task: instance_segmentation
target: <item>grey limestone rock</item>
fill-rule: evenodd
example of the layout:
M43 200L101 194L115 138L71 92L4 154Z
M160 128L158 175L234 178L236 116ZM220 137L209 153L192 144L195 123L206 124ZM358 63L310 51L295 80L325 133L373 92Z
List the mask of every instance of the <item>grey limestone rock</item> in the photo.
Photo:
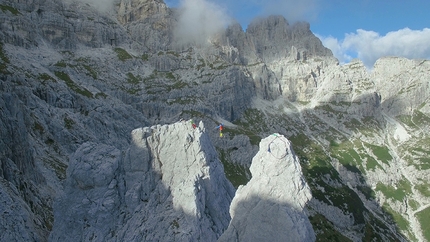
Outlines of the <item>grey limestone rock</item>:
M315 235L304 208L306 204L312 197L310 190L301 171L301 167L298 159L294 153L290 141L283 136L278 134L274 134L271 136L267 137L260 142L260 150L253 159L250 169L252 174L251 180L245 185L239 187L233 200L230 209L232 219L228 228L219 241L315 241Z
M234 188L226 178L221 164L202 123L195 130L188 120L174 124L137 129L132 132L132 141L128 150L124 153L114 147L92 143L85 143L72 155L67 172L65 190L54 206L55 211L55 224L50 237L50 241L72 241L81 240L104 241L173 241L215 241L227 227L230 219L228 211L231 200L234 195Z

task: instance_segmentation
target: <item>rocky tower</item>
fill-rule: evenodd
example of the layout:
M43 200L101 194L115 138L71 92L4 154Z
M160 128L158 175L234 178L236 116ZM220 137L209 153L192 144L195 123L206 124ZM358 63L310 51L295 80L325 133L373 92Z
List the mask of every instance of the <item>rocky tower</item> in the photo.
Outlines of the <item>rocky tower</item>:
M233 200L230 208L230 212L232 219L228 228L219 241L315 241L315 234L307 216L303 209L305 205L312 197L310 189L304 179L298 159L294 153L290 141L278 134L274 134L260 141L260 150L253 159L250 169L253 178L244 186L239 187Z
M168 125L137 129L132 132L132 144L125 154L113 147L91 143L85 143L72 155L67 173L65 191L54 207L55 213L55 224L50 237L51 241L215 241L226 229L230 220L228 209L235 190L230 182L226 179L222 165L202 123L195 130L188 121Z

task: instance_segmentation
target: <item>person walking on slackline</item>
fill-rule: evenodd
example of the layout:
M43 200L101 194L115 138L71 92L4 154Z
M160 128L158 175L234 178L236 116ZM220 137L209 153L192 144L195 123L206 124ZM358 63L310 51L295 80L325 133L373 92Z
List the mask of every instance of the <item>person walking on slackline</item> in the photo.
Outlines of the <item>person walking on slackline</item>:
M223 124L221 123L220 125L215 128L219 129L220 135L220 137L223 137L223 133L222 132L223 128Z

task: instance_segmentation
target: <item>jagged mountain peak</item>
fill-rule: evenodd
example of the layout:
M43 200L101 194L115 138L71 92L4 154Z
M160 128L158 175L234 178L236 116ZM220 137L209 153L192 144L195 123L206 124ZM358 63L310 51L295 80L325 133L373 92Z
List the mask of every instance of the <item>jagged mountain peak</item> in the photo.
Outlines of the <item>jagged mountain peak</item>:
M305 22L297 22L290 24L283 16L273 15L265 18L257 18L250 23L246 31L247 36L250 40L250 45L253 46L258 56L266 62L274 61L290 56L292 47L294 47L301 55L300 59L305 60L313 56L326 57L334 56L330 50L323 46L320 40L311 32L309 23ZM296 58L297 55L292 58Z

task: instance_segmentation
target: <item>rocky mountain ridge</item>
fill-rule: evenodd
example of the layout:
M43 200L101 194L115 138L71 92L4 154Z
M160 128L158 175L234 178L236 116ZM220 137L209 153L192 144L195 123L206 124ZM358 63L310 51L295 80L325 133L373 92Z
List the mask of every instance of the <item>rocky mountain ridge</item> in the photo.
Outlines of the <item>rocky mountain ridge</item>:
M428 238L425 232L426 216L429 212L428 163L426 156L430 150L426 130L429 124L428 88L429 61L391 57L380 59L370 73L359 60L342 66L310 31L306 23L290 24L279 15L257 20L245 31L235 23L203 45L175 42L174 29L180 12L167 8L162 1L119 1L115 12L101 13L83 2L43 1L0 1L0 44L0 127L1 181L5 204L15 205L11 210L3 211L5 218L19 217L24 220L8 220L7 227L17 223L27 225L20 235L45 241L55 226L55 201L67 187L67 179L72 175L66 172L75 153L98 147L109 147L125 151L132 141L131 133L135 128L175 122L181 118L203 120L228 177L236 187L251 180L249 169L261 138L277 132L291 140L299 158L305 177L313 196L306 208L317 239L338 238L355 241L367 239L424 241ZM215 128L222 121L226 127L224 139L219 139ZM113 157L109 164L115 165L116 152L108 151ZM94 225L98 221L86 221Z

